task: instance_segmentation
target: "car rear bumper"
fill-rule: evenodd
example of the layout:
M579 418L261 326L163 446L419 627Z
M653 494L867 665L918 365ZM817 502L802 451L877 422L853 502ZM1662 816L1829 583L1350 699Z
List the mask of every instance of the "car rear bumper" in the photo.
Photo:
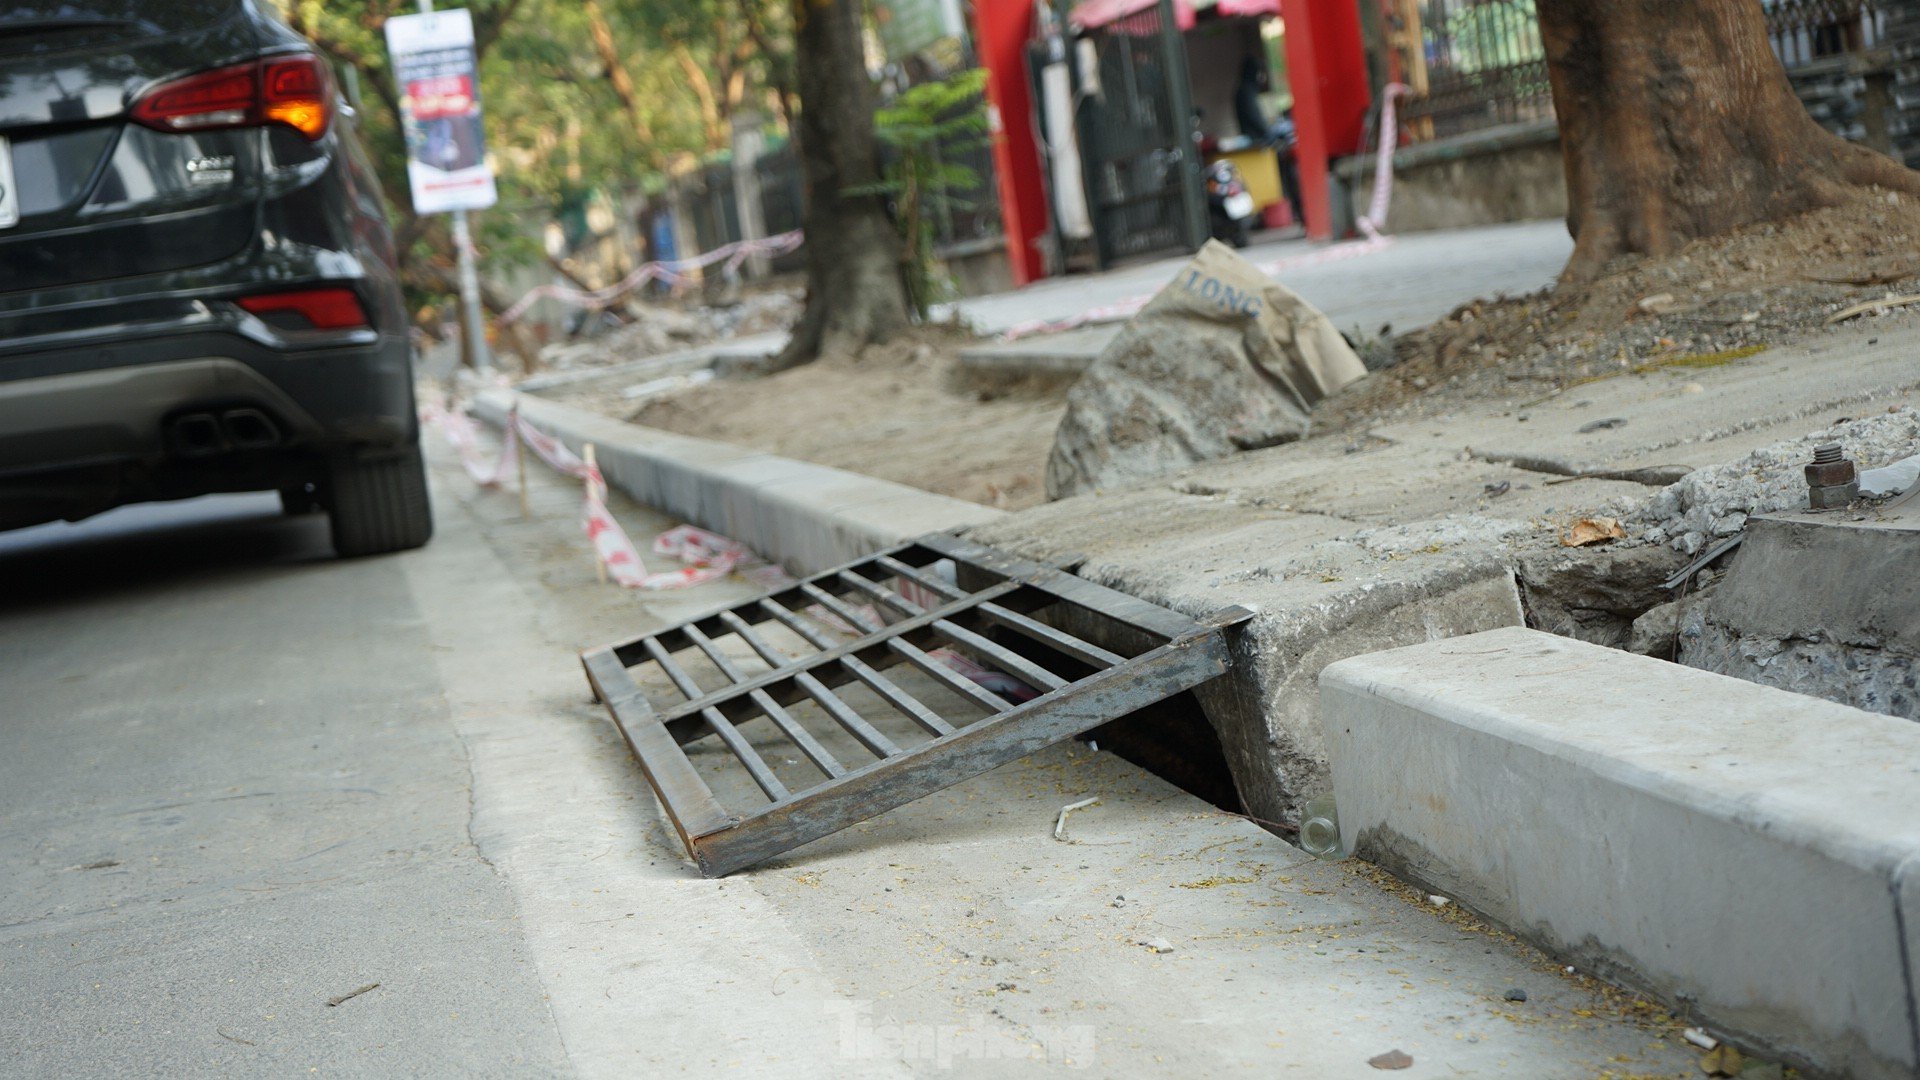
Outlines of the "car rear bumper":
M231 442L231 449L260 448L260 444L289 445L320 439L325 431L315 418L253 369L228 358L204 358L0 382L0 474L58 466L82 466L158 456L170 451L191 456L220 449L218 431L223 419L257 415L267 420ZM217 437L208 441L175 430L200 417L211 417Z
M288 351L233 333L199 331L103 342L0 357L0 476L53 468L201 456L210 450L317 449L400 446L417 437L406 343L363 331L359 344ZM210 416L216 432L212 443L179 436L182 420ZM232 414L254 416L238 434L220 431Z

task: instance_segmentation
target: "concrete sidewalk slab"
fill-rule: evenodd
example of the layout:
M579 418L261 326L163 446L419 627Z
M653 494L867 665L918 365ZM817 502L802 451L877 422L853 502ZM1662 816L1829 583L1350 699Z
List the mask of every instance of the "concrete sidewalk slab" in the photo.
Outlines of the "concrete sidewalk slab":
M1539 632L1512 628L1345 660L1324 670L1320 682L1343 839L1358 854L1461 901L1579 965L1647 986L1774 1054L1830 1072L1889 1080L1911 1077L1920 1065L1912 944L1914 876L1920 865L1920 727L1903 721Z
M1562 221L1538 221L1400 236L1385 250L1352 259L1288 266L1278 279L1329 316L1338 328L1374 334L1384 322L1404 331L1438 319L1463 302L1482 295L1529 293L1550 285L1564 265L1573 244ZM1014 325L1033 319L1057 319L1159 290L1189 258L1177 256L1094 274L1050 279L1013 292L962 300L941 309L941 314L955 313L981 334L997 334ZM1238 253L1256 264L1311 256L1328 249L1301 239L1257 244Z
M1626 374L1576 387L1535 404L1496 404L1449 416L1385 423L1370 430L1374 436L1405 444L1464 449L1483 459L1565 474L1659 464L1702 465L1726 461L1783 438L1803 434L1837 418L1920 401L1920 369L1914 364L1915 326L1909 321L1898 327L1872 325L1844 328L1716 367L1666 369L1638 375ZM1583 432L1581 428L1612 418L1626 423Z
M486 421L500 427L511 409L577 451L592 442L607 482L642 502L729 537L798 574L816 572L919 535L956 530L998 519L1004 512L885 481L718 442L644 428L532 396L495 389L479 396L474 409Z

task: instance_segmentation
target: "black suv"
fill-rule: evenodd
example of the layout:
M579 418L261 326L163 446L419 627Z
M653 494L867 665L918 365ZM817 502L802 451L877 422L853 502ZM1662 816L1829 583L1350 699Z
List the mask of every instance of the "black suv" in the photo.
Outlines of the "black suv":
M126 503L277 488L289 513L327 510L337 552L358 555L420 546L432 533L413 396L409 333L382 196L327 62L258 0L0 0L0 529L87 516Z

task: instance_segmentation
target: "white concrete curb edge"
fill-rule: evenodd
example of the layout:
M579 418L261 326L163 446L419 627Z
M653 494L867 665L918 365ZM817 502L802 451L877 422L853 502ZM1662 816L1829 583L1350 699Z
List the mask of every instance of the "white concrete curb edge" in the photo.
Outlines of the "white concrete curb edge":
M645 504L734 539L799 575L816 572L912 537L980 525L1003 517L1006 512L886 481L719 442L650 429L507 389L484 392L475 402L476 415L498 428L516 404L525 418L578 452L584 443L593 442L600 467L608 483Z

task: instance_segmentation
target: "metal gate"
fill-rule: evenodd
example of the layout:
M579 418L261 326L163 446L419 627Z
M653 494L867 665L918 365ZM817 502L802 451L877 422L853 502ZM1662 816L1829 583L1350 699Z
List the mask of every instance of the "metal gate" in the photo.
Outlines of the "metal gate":
M1099 257L1103 266L1124 258L1171 250L1196 251L1207 239L1207 222L1199 156L1194 141L1190 84L1183 45L1170 0L1160 0L1084 33L1083 39L1092 42L1096 70L1078 70L1079 91L1086 98L1078 113L1083 162Z
M709 877L731 873L1187 690L1226 671L1225 628L1250 616L1235 607L1200 622L1067 574L953 538L927 537L652 634L583 653L588 678L620 729L691 856ZM1111 650L1058 628L1097 626Z

